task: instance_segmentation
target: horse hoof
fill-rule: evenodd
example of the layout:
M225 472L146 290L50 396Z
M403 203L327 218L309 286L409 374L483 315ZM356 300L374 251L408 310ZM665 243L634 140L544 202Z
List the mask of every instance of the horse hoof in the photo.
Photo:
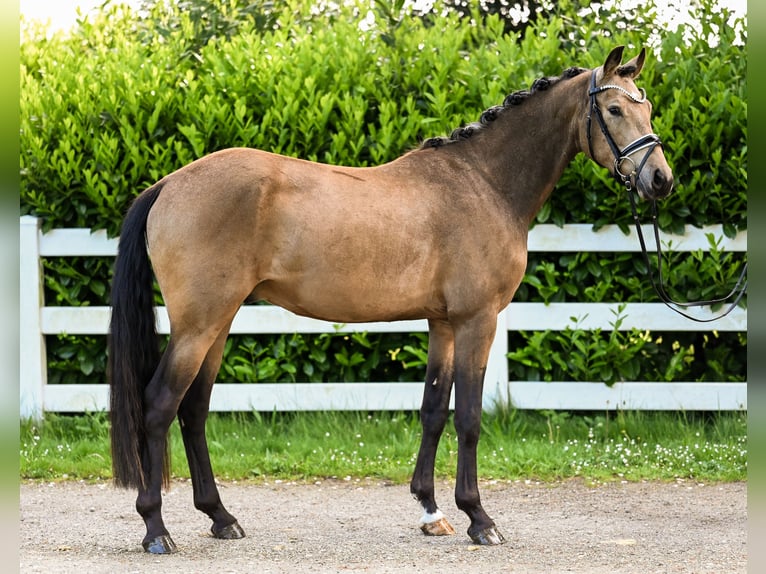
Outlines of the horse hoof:
M446 518L442 517L435 521L427 523L422 523L420 527L423 533L428 536L441 536L454 535L455 531L452 525L448 522Z
M216 530L215 526L211 527L211 532L215 538L230 540L245 538L245 532L236 521L218 530Z
M496 527L494 526L481 530L475 533L469 533L469 535L475 544L480 545L499 545L505 543L505 539Z
M149 540L144 540L142 544L143 547L146 552L154 554L169 554L177 551L177 547L169 535L161 535Z

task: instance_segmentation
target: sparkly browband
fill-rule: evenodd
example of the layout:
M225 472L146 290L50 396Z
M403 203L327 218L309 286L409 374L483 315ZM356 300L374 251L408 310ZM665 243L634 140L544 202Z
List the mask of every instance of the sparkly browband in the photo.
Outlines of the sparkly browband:
M624 88L620 86L611 84L603 85L596 88L592 88L588 94L591 95L610 89L616 89L622 92L626 95L632 100L637 103L644 103L646 100L646 93L643 88L639 88L641 92L641 99L632 94Z

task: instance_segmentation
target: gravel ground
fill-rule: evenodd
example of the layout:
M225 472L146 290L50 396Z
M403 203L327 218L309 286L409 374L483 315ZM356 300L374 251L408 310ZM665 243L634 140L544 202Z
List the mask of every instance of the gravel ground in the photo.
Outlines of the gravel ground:
M465 533L469 520L454 506L451 483L440 483L436 491L443 510L458 532L456 536L435 538L422 536L417 526L421 510L409 495L407 485L389 485L374 481L323 481L311 484L221 484L221 498L248 534L239 541L220 541L210 537L208 517L193 509L190 483L175 481L164 499L164 518L180 552L166 556L151 556L142 551L143 523L134 510L135 493L115 489L109 484L23 482L20 488L20 571L26 573L188 573L417 572L479 572L616 574L621 573L740 573L747 569L747 487L745 483L701 485L693 482L661 483L614 483L592 486L576 480L557 483L482 483L483 503L508 541L499 547L475 547Z

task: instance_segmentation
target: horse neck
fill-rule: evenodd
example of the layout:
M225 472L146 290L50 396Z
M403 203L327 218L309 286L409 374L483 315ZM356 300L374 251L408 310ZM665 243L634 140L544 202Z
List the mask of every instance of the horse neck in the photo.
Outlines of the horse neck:
M485 177L492 182L492 186L507 199L512 213L529 224L534 218L553 189L571 160L583 149L581 140L587 111L587 73L577 77L562 81L545 91L534 94L522 103L507 110L484 132L464 142L472 151L474 165L485 172Z

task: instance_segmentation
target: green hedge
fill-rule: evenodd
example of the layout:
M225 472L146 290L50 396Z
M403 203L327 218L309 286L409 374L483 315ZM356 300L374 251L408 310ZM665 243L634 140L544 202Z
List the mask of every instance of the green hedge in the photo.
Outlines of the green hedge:
M368 16L367 4L320 10L300 2L286 3L205 0L167 8L156 4L140 14L107 4L99 16L80 22L70 35L47 38L42 31L29 29L21 46L21 209L42 218L44 227L91 227L116 235L130 198L164 175L205 154L225 147L247 146L333 164L364 166L390 161L426 139L477 119L481 111L543 75L558 75L566 66L597 66L614 45L627 44L631 53L654 37L650 58L639 81L654 103L654 125L676 177L676 193L662 204L660 223L667 230L722 222L728 236L746 227L747 114L743 33L705 0L696 11L701 27L669 31L642 15L622 15L563 1L518 33L508 33L501 17L473 12L471 18L439 8L420 16L376 2L375 26L359 26ZM518 378L567 380L636 378L650 380L745 380L745 335L582 333L574 324L571 333L511 333L512 371ZM231 337L222 369L227 380L416 380L423 376L425 339L418 335L343 335ZM631 254L532 254L517 301L656 301L639 258ZM575 160L538 216L538 222L630 225L629 204L606 172L581 156ZM108 300L111 260L99 258L46 259L46 297L49 304L104 305ZM715 253L712 257L674 256L670 293L680 299L699 298L732 286L741 256ZM51 382L103 381L104 337L54 337L49 340ZM583 345L588 349L628 349L624 372L611 372L565 358ZM714 50L709 43L713 31L721 36ZM564 357L548 365L542 357Z

